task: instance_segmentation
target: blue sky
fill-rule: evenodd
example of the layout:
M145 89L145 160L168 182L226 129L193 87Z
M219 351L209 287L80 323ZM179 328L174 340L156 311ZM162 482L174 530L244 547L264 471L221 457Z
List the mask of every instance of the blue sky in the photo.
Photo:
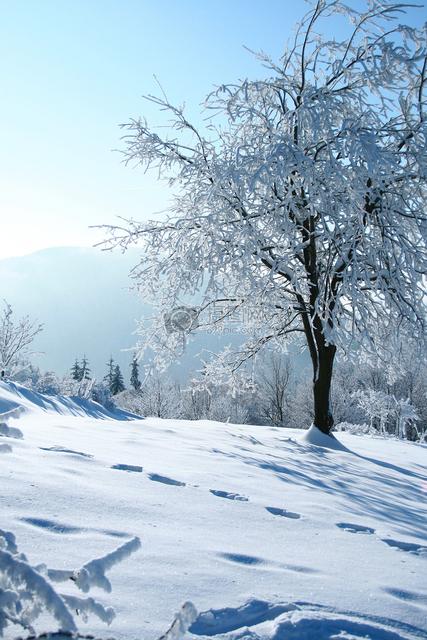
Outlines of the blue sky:
M144 176L140 170L124 167L119 154L111 151L121 146L118 124L143 113L154 123L156 112L140 98L145 93L156 92L155 73L172 101L196 106L215 84L263 74L259 64L242 46L263 49L278 58L295 22L307 11L307 3L298 0L0 0L0 77L2 93L0 104L1 139L0 148L0 207L2 224L0 258L27 253L45 247L63 245L90 245L100 238L100 232L88 229L89 225L114 222L116 216L146 217L166 206L167 196L164 185L157 183L154 175ZM418 13L415 22L425 20L425 8ZM362 0L352 3L361 6Z

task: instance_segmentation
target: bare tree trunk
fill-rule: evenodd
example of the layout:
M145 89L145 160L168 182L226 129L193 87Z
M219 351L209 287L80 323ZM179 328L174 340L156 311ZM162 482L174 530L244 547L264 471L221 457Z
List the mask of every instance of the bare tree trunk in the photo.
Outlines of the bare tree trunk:
M325 345L323 339L318 342L317 356L318 360L317 365L313 362L314 375L313 382L314 416L314 425L324 433L328 435L332 429L334 423L332 414L330 401L333 366L336 349L335 345Z

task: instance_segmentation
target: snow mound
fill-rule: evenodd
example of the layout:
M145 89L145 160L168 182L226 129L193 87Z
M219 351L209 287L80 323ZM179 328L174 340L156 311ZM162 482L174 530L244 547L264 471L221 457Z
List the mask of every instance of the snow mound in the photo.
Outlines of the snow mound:
M308 444L325 448L330 449L342 451L350 451L333 435L327 435L325 434L313 424L304 434L301 439L301 442Z
M18 429L13 427L9 427L6 423L2 422L0 422L0 436L1 436L18 439L22 439L23 437L23 433Z
M103 419L125 420L142 419L140 417L120 409L109 410L95 401L77 397L70 397L58 395L52 396L45 395L29 389L19 384L11 382L0 382L0 421L17 418L23 413L38 413L43 412Z
M197 636L214 637L229 640L339 640L360 640L364 639L379 640L413 640L427 637L420 629L396 621L374 616L367 616L347 611L343 612L313 604L300 602L292 603L272 603L252 599L240 607L206 611L201 613L190 628L190 632Z

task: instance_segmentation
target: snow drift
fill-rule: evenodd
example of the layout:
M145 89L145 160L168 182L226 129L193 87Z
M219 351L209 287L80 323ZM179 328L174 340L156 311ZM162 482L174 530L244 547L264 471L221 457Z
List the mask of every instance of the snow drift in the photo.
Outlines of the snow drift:
M25 412L36 413L45 412L66 415L83 416L104 419L129 420L142 418L118 408L111 411L94 401L77 397L70 397L57 395L53 396L45 395L13 382L0 382L0 419L17 418Z

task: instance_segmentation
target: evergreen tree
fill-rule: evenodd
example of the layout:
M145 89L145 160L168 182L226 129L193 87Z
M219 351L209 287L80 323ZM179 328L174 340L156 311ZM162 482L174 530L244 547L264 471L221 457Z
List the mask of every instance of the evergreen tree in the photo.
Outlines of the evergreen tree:
M139 378L139 366L136 357L134 356L132 361L131 364L131 370L130 383L133 388L135 391L139 391L141 387L141 382Z
M104 381L110 390L111 392L112 390L112 386L114 375L114 361L111 355L110 358L107 364L107 373L104 377Z
M71 376L73 380L80 381L82 378L81 368L78 362L77 357L72 368L71 369Z
M116 395L121 392L125 390L124 382L122 374L119 365L115 365L112 379L111 390L112 395Z
M88 365L88 361L85 355L83 357L80 371L81 375L80 380L87 379L85 380L90 379L90 369Z

